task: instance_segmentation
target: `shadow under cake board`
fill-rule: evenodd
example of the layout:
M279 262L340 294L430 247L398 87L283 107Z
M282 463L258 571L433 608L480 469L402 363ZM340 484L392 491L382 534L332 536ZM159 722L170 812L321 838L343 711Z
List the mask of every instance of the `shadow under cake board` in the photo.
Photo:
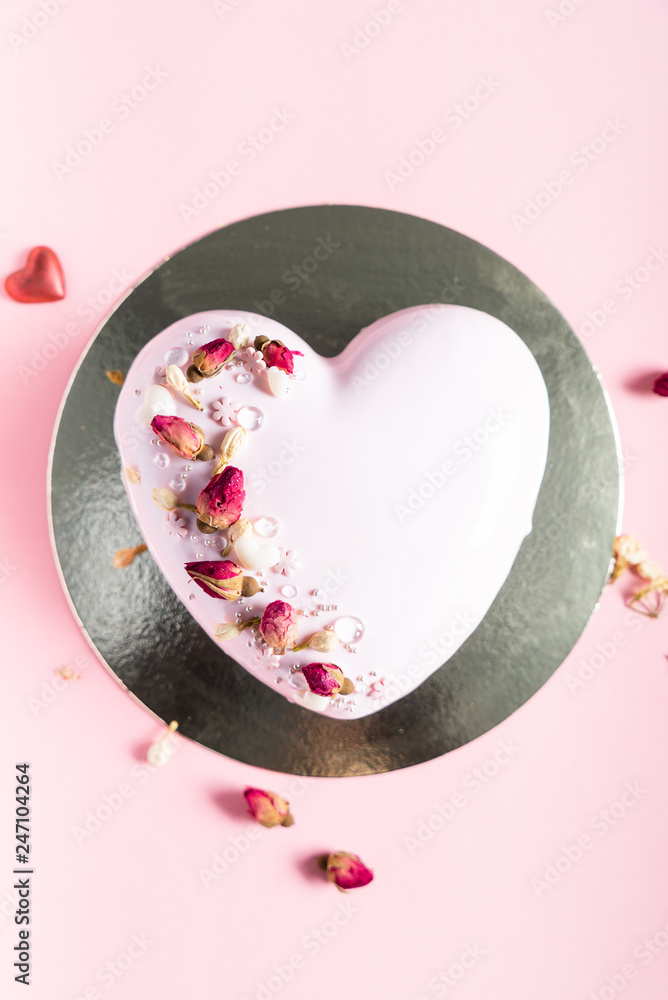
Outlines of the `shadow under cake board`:
M104 321L73 376L61 408L50 459L50 495L53 543L67 595L78 619L99 656L128 690L164 721L178 720L180 733L239 761L288 773L335 776L383 772L430 760L462 745L496 726L531 697L563 662L586 626L607 578L620 507L621 489L616 428L600 380L572 330L550 301L525 275L487 248L443 226L402 213L354 206L316 206L273 212L223 227L179 251L142 280ZM153 336L179 318L209 309L265 310L278 289L273 317L295 331L324 356L336 356L362 328L399 309L434 302L453 302L485 311L506 323L526 342L541 368L550 396L551 426L548 461L530 535L525 540L509 576L481 625L456 653L413 692L372 715L356 720L337 721L295 705L247 673L200 629L149 557L143 556L122 572L113 568L114 552L141 540L126 498L112 428L118 389L105 378L107 368L127 371L136 354ZM331 250L308 277L286 282L318 246Z

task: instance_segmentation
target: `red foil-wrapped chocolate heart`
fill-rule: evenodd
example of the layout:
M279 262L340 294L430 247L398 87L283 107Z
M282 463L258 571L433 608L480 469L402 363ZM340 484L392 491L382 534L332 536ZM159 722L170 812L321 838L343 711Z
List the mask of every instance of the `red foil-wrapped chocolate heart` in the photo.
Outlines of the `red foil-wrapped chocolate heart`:
M11 274L5 281L5 288L9 296L16 301L24 303L41 303L61 300L65 294L65 282L62 266L56 254L49 247L39 246L30 250L25 268Z

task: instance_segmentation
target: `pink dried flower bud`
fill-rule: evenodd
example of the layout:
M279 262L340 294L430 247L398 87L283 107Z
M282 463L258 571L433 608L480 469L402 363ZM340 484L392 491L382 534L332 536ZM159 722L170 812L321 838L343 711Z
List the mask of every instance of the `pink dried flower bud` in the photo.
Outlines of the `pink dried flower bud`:
M289 809L289 804L280 796L275 793L256 788L248 787L243 791L248 804L250 813L256 821L266 828L270 828L280 825L287 827L293 825L294 821Z
M234 344L224 338L220 338L201 347L191 356L191 362L203 377L209 378L217 374L235 352Z
M214 528L222 529L227 528L238 521L241 515L245 498L243 473L239 469L229 466L222 472L214 476L199 494L197 501L197 511L199 519Z
M347 852L336 852L329 855L327 859L327 877L335 884L339 890L343 891L364 886L370 883L374 877L373 872L364 863L358 855Z
M312 693L325 697L333 697L340 692L345 680L343 673L336 665L328 663L312 663L302 667L302 672Z
M242 569L233 562L228 560L221 560L217 561L207 561L191 562L184 565L189 576L210 596L230 601L238 600L242 595L244 577Z
M193 459L205 445L204 434L200 428L178 416L156 415L151 422L151 427L161 441L165 444L178 456L184 459Z
M295 351L290 351L281 341L275 340L266 340L261 347L262 355L267 366L279 368L289 374L293 374L294 370L294 356L298 355L302 356L301 352Z
M279 599L270 603L263 613L260 625L260 631L266 642L278 652L283 653L287 647L291 647L296 643L298 628L296 612L290 604Z
M653 392L658 395L664 397L668 396L668 371L657 378L654 383Z

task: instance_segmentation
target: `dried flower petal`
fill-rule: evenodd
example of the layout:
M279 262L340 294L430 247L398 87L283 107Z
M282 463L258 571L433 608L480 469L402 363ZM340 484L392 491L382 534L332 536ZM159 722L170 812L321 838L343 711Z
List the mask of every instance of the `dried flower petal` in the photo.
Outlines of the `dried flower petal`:
M125 378L124 373L120 370L106 370L106 375L109 380L113 384L119 386L124 384Z
M76 673L73 668L67 665L59 668L54 672L63 679L67 681L76 680L81 679L81 675Z
M271 828L279 825L286 826L291 826L294 821L290 813L289 804L280 796L275 793L256 788L247 787L244 792L250 813L256 821L266 828Z
M224 338L220 338L204 345L195 352L191 358L192 364L203 377L208 378L216 375L235 352L233 344Z
M656 394L664 397L668 396L668 372L658 377L654 382L653 391Z
M237 468L230 466L214 476L199 494L197 502L197 510L199 519L210 526L217 529L226 528L238 521L241 515L245 498L243 473Z
M167 489L165 488L154 488L152 491L152 497L155 503L166 510L172 510L179 506L180 506L177 496Z
M219 641L223 642L228 641L237 637L242 633L243 628L240 624L232 623L222 623L215 626L214 631L214 635Z
M241 350L247 346L251 336L251 329L247 323L243 322L234 325L230 331L228 336L230 341L236 350Z
M329 855L326 866L328 878L342 891L364 886L370 883L374 878L373 871L368 868L357 854L339 851Z
M286 602L277 600L270 603L266 608L263 614L260 625L260 632L267 643L280 653L284 653L286 648L293 646L297 638L298 630L297 617L294 608Z
M127 467L123 467L123 471L128 482L134 484L141 484L141 477L139 471L133 468Z
M165 374L168 383L172 389L179 393L198 410L203 410L203 406L191 393L188 381L181 369L176 365L172 364L167 366Z
M216 465L214 471L214 475L221 472L238 453L244 445L246 438L246 430L242 427L238 426L231 429L227 432L222 442L219 460Z
M133 562L136 556L146 551L147 551L147 545L142 543L132 548L126 548L120 549L115 553L113 561L114 567L118 569L127 567Z
M178 456L184 459L194 459L205 445L203 432L199 427L177 416L156 415L151 422L151 427L158 437Z
M239 538L252 534L252 525L245 519L240 519L231 526L228 532L228 543L226 547L220 555L227 555L232 549Z

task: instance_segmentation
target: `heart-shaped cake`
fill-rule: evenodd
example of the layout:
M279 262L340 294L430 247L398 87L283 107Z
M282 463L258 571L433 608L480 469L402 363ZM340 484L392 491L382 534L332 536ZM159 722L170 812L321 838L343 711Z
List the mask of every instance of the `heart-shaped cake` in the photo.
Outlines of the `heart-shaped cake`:
M477 310L451 305L427 305L396 312L365 329L334 359L323 358L298 336L268 317L237 311L211 311L183 318L156 336L140 351L127 374L116 409L115 432L128 497L147 548L176 594L207 634L249 672L295 703L345 721L373 713L414 689L449 658L479 625L507 577L531 522L546 463L550 416L547 392L538 364L520 338L501 321Z

